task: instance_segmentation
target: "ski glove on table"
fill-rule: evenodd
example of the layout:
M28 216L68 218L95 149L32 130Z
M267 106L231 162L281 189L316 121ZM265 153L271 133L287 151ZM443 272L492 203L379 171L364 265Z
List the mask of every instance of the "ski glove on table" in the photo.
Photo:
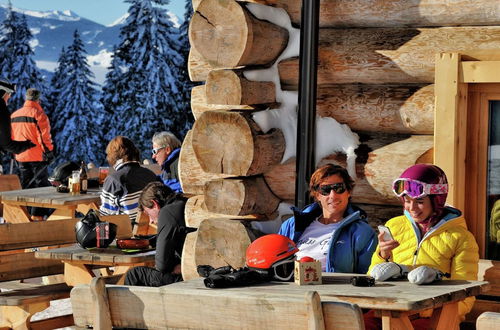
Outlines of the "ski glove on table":
M399 264L392 262L386 262L375 265L370 273L371 276L375 278L376 281L385 281L389 279L395 279L404 277L408 274L409 270L407 266Z
M435 281L440 281L445 274L434 268L426 266L421 266L416 268L408 273L408 281L411 283L418 284L418 285L431 283Z

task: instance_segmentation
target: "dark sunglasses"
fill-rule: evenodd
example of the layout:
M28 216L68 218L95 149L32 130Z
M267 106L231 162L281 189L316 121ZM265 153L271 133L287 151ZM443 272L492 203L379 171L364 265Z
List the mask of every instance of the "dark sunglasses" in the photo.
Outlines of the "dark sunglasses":
M156 148L152 149L152 154L155 155L160 151L166 147L158 147L160 148Z
M316 190L317 191L322 195L324 196L328 196L330 194L332 190L337 194L342 194L346 191L346 187L345 183L333 183L335 184L324 185L318 186Z

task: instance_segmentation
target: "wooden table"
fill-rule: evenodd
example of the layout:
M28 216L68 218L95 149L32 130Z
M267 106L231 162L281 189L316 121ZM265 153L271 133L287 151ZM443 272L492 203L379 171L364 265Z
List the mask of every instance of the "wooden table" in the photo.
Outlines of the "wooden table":
M375 310L382 316L383 329L412 329L409 316L425 309L435 308L432 318L434 329L458 329L458 301L471 296L475 296L488 289L488 282L482 281L443 281L428 285L419 286L405 281L377 282L374 287L356 287L350 284L331 284L299 286L293 283L286 283L274 282L242 288L209 289L204 286L202 280L197 279L164 286L165 293L176 293L194 297L209 304L212 299L222 300L230 306L232 298L237 302L242 296L253 295L264 297L269 293L281 293L285 296L303 296L308 291L317 291L322 302L344 302L356 304L362 308ZM325 322L328 329L328 322L336 322L333 318L328 316L328 309L323 309ZM345 276L345 274L329 274L329 276Z
M75 210L85 214L92 208L97 209L100 202L100 193L98 189L89 190L87 194L79 194L73 195L69 193L58 193L55 187L44 187L38 188L15 190L0 193L2 202L4 206L3 215L6 222L15 223L30 222L30 217L27 211L26 207L34 207L51 208L55 209L54 213L49 217L49 220L56 219L71 218L75 218Z
M64 264L64 278L66 283L71 286L90 283L91 279L96 276L94 270L100 268L105 268L114 267L113 275L124 274L129 269L136 266L154 266L155 260L155 250L150 250L143 252L128 254L117 248L95 249L88 250L75 245L72 246L40 251L35 252L35 257L41 259L61 260Z

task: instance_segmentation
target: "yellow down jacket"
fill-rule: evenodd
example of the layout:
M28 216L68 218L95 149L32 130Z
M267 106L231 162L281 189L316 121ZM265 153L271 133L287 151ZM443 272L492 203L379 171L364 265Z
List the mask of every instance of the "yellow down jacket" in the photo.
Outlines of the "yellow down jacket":
M394 238L400 245L392 251L392 257L389 261L406 265L411 269L425 265L439 270L444 273L450 273L450 280L477 280L479 255L477 243L472 233L468 231L466 222L460 211L447 206L445 217L420 240L420 234L407 212L403 215L390 219L385 225L389 227ZM471 308L476 298L469 297L459 303L459 314L462 321ZM368 272L369 274L374 266L385 261L379 254L379 246L372 257L372 261ZM420 313L423 318L431 315L431 311Z

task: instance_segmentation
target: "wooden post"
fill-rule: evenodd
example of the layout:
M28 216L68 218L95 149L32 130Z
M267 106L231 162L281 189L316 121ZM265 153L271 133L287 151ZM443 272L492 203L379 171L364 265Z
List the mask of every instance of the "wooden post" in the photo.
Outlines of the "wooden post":
M260 21L251 14L242 6L233 0L203 0L197 7L190 24L189 35L191 46L195 48L209 64L215 67L233 68L248 65L269 65L276 59L286 46L288 42L288 31L285 29L266 21Z
M112 326L110 310L108 297L106 289L105 279L101 277L97 277L92 279L90 286L91 291L93 299L95 312L95 317L93 327L97 330L111 330Z
M259 127L249 118L240 113L216 111L210 111L202 114L195 123L193 129L192 143L194 152L202 169L206 172L213 173L227 174L235 176L248 176L262 173L281 161L285 148L285 141L282 132L278 129L274 129L264 135Z
M461 60L459 53L441 53L436 56L436 76L435 91L436 97L435 126L440 128L435 130L434 142L435 146L434 153L435 164L442 168L447 175L449 187L447 202L462 210L464 209L465 197L464 198L465 176L464 169L466 150L466 128L467 84L461 84L459 80L459 64ZM447 129L441 129L441 127L447 127Z

